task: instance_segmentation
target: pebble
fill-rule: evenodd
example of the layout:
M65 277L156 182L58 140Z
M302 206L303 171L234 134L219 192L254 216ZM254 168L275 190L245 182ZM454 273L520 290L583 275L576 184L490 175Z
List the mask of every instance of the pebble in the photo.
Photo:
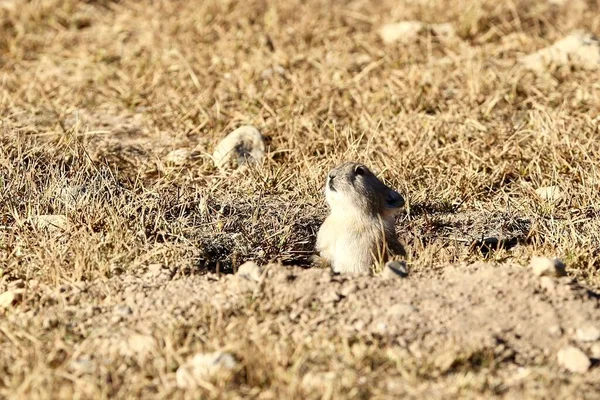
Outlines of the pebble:
M21 300L22 294L21 295L22 291L23 290L20 289L16 290L10 290L3 292L5 293L0 294L0 308L2 308L6 309L12 306Z
M433 24L429 25L429 27L435 36L440 37L442 37L446 39L451 39L455 37L456 35L456 31L454 27L451 23L442 23L438 24Z
M180 165L185 164L189 157L190 157L191 151L182 147L181 149L177 149L173 150L166 155L164 160L168 164L176 165Z
M31 218L32 225L39 229L43 229L52 232L63 231L67 229L68 225L68 218L64 215L39 215Z
M59 193L59 197L62 202L68 207L72 209L82 205L87 200L88 192L88 188L84 185L74 185L72 186L66 186L60 189Z
M259 266L253 261L247 261L238 268L236 275L253 282L259 282L263 272L263 269Z
M413 313L417 312L417 309L413 306L409 304L399 303L394 305L393 305L386 311L387 315L397 317L403 317Z
M383 270L381 276L386 279L400 278L404 278L408 276L408 269L406 263L403 261L388 261L385 265Z
M59 325L59 321L57 317L53 316L49 316L51 317L46 317L42 322L42 328L46 330L50 330L55 328Z
M599 359L600 357L600 343L596 343L591 346L591 353L594 358Z
M231 167L235 168L243 165L250 161L256 162L262 160L265 155L265 144L264 139L260 132L254 126L243 126L235 130L225 137L216 147L213 153L213 160L217 168L224 169Z
M309 390L318 392L325 393L332 390L332 386L335 384L337 376L336 373L337 372L330 371L326 372L309 372L304 375L301 382L302 386Z
M563 331L560 325L553 325L548 328L548 332L551 336L556 337L561 337L563 332Z
M156 263L148 265L148 272L151 276L156 277L160 275L163 269L163 265L159 263Z
M420 34L427 31L434 35L434 36L446 39L451 39L456 37L456 32L452 24L448 23L434 24L427 24L420 21L403 21L401 22L387 24L380 28L379 34L384 43L388 44L396 42L401 42L405 43L414 42Z
M324 293L321 297L321 301L326 304L329 303L334 303L338 302L341 298L337 291L333 289Z
M122 344L121 349L121 354L125 356L137 356L144 361L156 348L156 342L152 336L140 334L135 333L129 336L126 341Z
M261 76L262 79L266 79L270 78L275 74L282 76L285 74L285 70L282 66L278 65L276 65L272 68L268 68L262 71Z
M536 190L536 194L543 200L553 203L563 198L563 194L559 186L548 186L546 187L541 187Z
M600 40L590 33L581 30L573 32L564 38L556 42L552 45L520 59L526 68L536 71L542 71L549 65L566 65L571 63L587 69L595 69L600 67Z
M345 297L347 297L352 294L358 291L358 285L357 285L354 283L350 283L342 288L340 292L341 295Z
M553 259L545 257L533 256L530 262L530 266L535 276L543 276L560 277L566 275L565 264L559 260L555 258Z
M409 42L415 40L418 36L420 32L424 29L425 25L423 22L417 21L404 21L402 22L386 24L379 30L379 34L384 43L389 44L399 41L404 42Z
M88 375L93 373L95 369L94 363L91 357L87 355L84 355L74 360L69 363L69 370L75 374L79 376L84 375Z
M576 337L578 341L583 342L592 342L597 341L600 337L600 329L594 326L587 326L576 329Z
M591 362L584 352L576 347L572 346L568 346L563 348L558 352L557 358L559 364L571 372L576 373L583 373L587 372L591 365Z
M176 378L177 386L182 389L189 389L197 387L203 382L208 380L219 374L230 372L238 365L235 359L230 353L217 351L212 353L199 353L178 368L176 374Z
M116 305L114 309L115 314L121 316L127 316L133 314L133 313L132 309L128 306L124 305Z
M554 293L555 289L556 291L556 286L555 282L551 277L547 276L542 276L540 279L540 285L543 289L549 293Z

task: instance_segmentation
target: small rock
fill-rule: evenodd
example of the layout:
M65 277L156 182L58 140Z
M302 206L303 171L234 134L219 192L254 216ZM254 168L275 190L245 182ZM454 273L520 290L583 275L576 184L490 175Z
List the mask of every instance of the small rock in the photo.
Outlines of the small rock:
M597 359L599 359L600 357L600 343L596 343L591 346L591 352L593 357Z
M84 204L88 197L88 188L84 185L75 185L73 186L67 186L60 189L58 194L61 201L68 207L72 209Z
M22 289L18 289L14 290L10 290L3 292L5 293L0 294L0 308L2 308L6 309L14 305L20 301L22 297Z
M238 268L236 275L253 282L259 282L263 272L263 269L257 265L254 261L247 261Z
M559 350L557 357L559 364L571 372L576 373L583 373L587 372L591 365L589 358L581 350L576 347L572 346L568 346Z
M95 369L94 363L92 359L89 355L84 355L72 361L69 364L69 370L75 374L79 376L84 375L88 375L93 373Z
M523 57L520 61L524 64L526 68L536 71L542 71L549 65L566 65L570 63L576 64L583 68L594 69L600 67L600 40L590 33L582 31L575 31L552 45L527 56Z
M181 165L185 163L188 159L190 157L191 151L187 149L181 148L182 149L177 149L170 152L165 156L165 162L169 164L176 165Z
M429 25L429 27L435 36L447 39L452 39L456 37L456 32L454 26L450 23L442 23L440 24L433 24Z
M537 276L543 276L560 277L566 275L565 264L559 260L555 258L553 259L545 257L533 256L530 262L530 266L533 272Z
M544 289L545 291L549 293L553 293L555 291L556 287L555 281L550 277L548 276L542 276L540 279L540 287Z
M237 366L237 362L231 354L219 351L214 353L200 354L196 355L178 368L176 374L176 378L177 386L182 389L186 389L198 387L201 383L210 379L220 374L227 373L231 373L233 369Z
M365 322L361 320L357 320L352 324L352 328L356 331L359 332L363 332L366 324L365 323Z
M384 43L388 44L396 42L400 42L407 43L415 41L419 35L428 32L437 37L443 39L452 39L456 37L456 32L452 24L448 23L434 24L426 24L420 21L404 21L402 22L386 24L379 30L379 34Z
M345 286L341 289L340 294L345 297L348 297L349 295L354 293L358 291L358 286L354 283L352 283Z
M417 312L417 309L413 306L409 304L399 303L390 307L386 312L387 315L395 317L403 317L413 313Z
M556 337L561 337L563 332L563 331L560 325L553 325L548 328L548 332L551 336Z
M128 306L124 305L116 305L114 309L114 313L119 316L127 316L133 314L133 313L132 309Z
M68 225L68 218L64 215L40 215L32 217L31 221L33 226L34 226L38 229L42 229L46 230L50 232L63 231L67 229Z
M388 330L388 324L382 321L380 321L375 324L375 331L383 334L384 333Z
M541 187L536 189L536 193L542 200L553 203L557 202L563 198L563 194L559 186L548 186L546 187Z
M399 41L404 42L410 42L415 40L426 25L419 21L404 21L402 22L386 24L379 30L379 34L384 43L388 44Z
M600 331L597 327L593 326L586 326L576 330L576 337L578 341L585 342L592 342L597 341L600 337Z
M156 348L156 342L153 337L147 335L139 334L132 334L121 347L121 354L125 356L136 356L143 360L145 360Z
M341 296L334 290L330 290L322 295L321 297L321 301L326 304L329 303L334 303L338 302L341 298Z
M121 275L125 272L123 268L121 266L115 265L111 265L110 264L109 269L111 276L116 276Z
M404 278L408 276L408 269L406 263L403 261L399 261L393 260L395 261L388 261L385 265L383 270L381 276L386 279L399 278Z
M213 153L213 160L216 166L220 169L225 169L229 167L238 167L243 165L250 161L258 162L265 156L265 144L264 139L260 132L253 126L242 126L232 132L221 141L216 147Z
M358 66L359 67L364 66L372 62L373 58L368 54L356 54L358 55L354 55L354 57L352 61L354 65Z
M262 71L261 76L262 79L267 79L271 77L275 74L282 76L285 74L285 70L282 66L278 65L277 65L272 68L268 68Z
M59 321L57 317L55 316L49 316L51 317L47 317L42 321L42 325L43 329L49 330L55 328L59 325Z
M309 390L317 391L323 393L331 390L336 381L336 373L332 371L327 372L309 372L303 377L301 382L302 386Z
M154 263L156 264L152 264L148 265L148 272L150 275L155 277L160 275L163 269L163 265L158 263Z

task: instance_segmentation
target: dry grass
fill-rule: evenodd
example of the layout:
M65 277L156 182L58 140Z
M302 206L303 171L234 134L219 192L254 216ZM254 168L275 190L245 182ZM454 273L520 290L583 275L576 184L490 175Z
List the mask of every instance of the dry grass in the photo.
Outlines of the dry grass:
M176 278L211 271L229 272L247 259L307 266L319 225L326 212L321 189L327 169L344 160L359 160L371 166L408 198L407 213L398 219L398 230L414 270L433 270L445 264L487 258L526 264L532 255L560 256L567 264L570 274L600 288L599 142L600 72L562 66L537 75L524 69L516 59L550 44L576 28L600 34L600 3L592 0L569 2L562 6L543 1L352 1L234 2L230 1L176 2L13 0L0 3L0 264L3 286L22 278L53 286L137 273L154 262L169 266ZM223 174L213 167L209 154L224 134L243 124L253 124L268 137L270 151L264 163L243 173ZM257 396L260 388L273 387L274 396L302 397L302 390L294 391L294 368L304 368L293 343L283 343L281 356L242 374L244 391L229 386L230 394ZM5 395L61 396L50 363L36 358L17 361L29 375L1 374L0 389ZM459 40L447 42L426 34L413 43L384 45L376 33L382 23L411 19L429 22L450 22L457 29ZM509 235L519 246L482 253L468 246L472 239L499 228L486 226L494 220L527 222ZM128 396L116 388L128 378L107 367L112 378L90 383L80 397ZM374 345L340 363L394 369L385 350ZM69 228L49 232L34 225L36 215L67 214ZM386 395L385 389L359 385L350 391L342 379L341 389L330 394L361 398ZM536 187L558 185L566 197L553 205L536 196ZM324 356L348 353L350 345L327 340L313 350ZM61 189L86 184L87 192L80 203L65 202ZM170 164L165 157L175 149L188 149L192 155L181 165ZM481 381L467 391L495 393L494 382ZM144 366L141 373L160 377L179 363L174 361L159 373ZM205 394L218 397L218 390L210 387ZM463 214L472 220L465 227ZM4 359L4 368L15 360Z

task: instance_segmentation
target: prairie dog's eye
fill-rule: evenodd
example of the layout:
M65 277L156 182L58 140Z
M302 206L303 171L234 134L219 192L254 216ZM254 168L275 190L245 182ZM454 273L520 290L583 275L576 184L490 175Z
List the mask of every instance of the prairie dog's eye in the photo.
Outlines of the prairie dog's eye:
M357 166L355 169L355 174L358 175L364 175L365 173L365 168L361 166Z

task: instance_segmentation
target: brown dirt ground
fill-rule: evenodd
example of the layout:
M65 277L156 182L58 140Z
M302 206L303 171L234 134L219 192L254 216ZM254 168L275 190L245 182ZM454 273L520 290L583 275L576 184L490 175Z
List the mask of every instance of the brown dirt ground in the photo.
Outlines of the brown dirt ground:
M575 330L600 321L599 296L567 277L551 279L545 286L527 268L509 264L482 263L445 267L442 273L419 272L407 278L354 277L335 275L324 269L303 269L270 265L257 284L236 275L204 275L174 279L172 271L165 268L88 283L64 285L56 289L29 281L20 307L4 316L0 326L6 350L1 365L7 383L23 380L19 390L41 397L193 397L197 395L213 398L255 396L262 398L382 397L437 398L496 396L547 398L549 391L556 397L580 398L600 389L600 369L594 367L585 375L568 374L557 363L558 350L572 342L588 354L599 356L598 343L577 343ZM200 390L177 391L175 369L196 351L207 348L227 350L240 362L232 378L207 382ZM27 371L29 363L35 359L42 361L35 370ZM270 385L274 379L287 384Z

